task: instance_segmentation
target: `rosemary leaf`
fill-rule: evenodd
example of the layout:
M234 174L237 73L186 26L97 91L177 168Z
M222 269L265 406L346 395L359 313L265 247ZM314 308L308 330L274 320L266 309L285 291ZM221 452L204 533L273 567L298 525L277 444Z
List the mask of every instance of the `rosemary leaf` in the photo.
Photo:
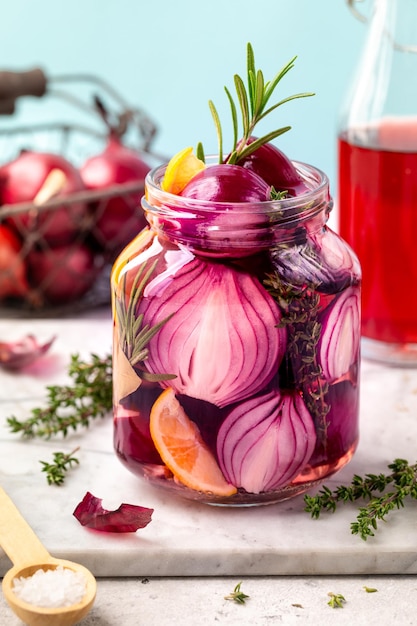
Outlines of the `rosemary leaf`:
M223 159L223 138L221 125L219 116L216 108L213 102L210 99L209 104L210 111L215 125L217 135L218 145L219 163L221 163Z
M251 126L250 120L249 109L248 95L243 81L240 76L236 74L234 78L235 86L236 91L242 115L243 134L245 138L249 137Z
M232 153L236 150L238 139L238 134L239 130L238 127L237 110L231 94L227 87L224 87L226 93L229 100L230 107L231 111L233 128L233 142ZM219 122L220 125L220 119Z

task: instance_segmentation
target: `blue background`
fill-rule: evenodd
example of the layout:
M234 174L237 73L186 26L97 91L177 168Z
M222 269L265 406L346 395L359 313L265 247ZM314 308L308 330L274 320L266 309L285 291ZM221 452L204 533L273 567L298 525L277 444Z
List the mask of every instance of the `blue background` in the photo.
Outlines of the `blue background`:
M193 0L75 0L63 3L55 0L15 0L2 6L0 25L0 68L18 70L41 66L50 77L77 72L93 73L103 78L121 92L131 105L141 107L157 123L159 131L153 148L168 157L186 146L202 141L207 153L216 152L216 134L207 103L212 98L220 112L226 136L225 144L231 140L228 106L223 86L233 87L233 73L245 75L246 42L253 44L257 66L263 69L266 79L270 79L292 56L297 55L296 66L283 81L279 97L302 91L315 91L315 97L289 103L276 111L263 131L289 124L293 128L275 143L292 158L309 162L326 171L330 179L332 192L336 194L336 142L338 113L365 35L365 26L353 17L344 0L214 0L204 3ZM14 117L0 117L0 129L22 121L28 122L44 119L67 119L81 114L63 105L62 100L51 98L42 101L30 98L21 101Z

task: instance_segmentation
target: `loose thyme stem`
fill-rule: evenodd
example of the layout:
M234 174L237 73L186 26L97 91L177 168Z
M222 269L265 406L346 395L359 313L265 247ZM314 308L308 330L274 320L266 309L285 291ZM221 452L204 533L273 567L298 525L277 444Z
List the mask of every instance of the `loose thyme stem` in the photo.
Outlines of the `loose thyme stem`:
M70 430L76 430L78 426L88 427L91 419L104 416L112 409L112 359L111 354L102 358L92 353L90 362L81 361L78 355L72 355L68 372L73 384L46 386L47 395L44 407L32 409L31 415L28 419L21 421L14 416L8 418L7 423L13 433L19 433L25 438L32 438L36 437L48 439L54 435L60 434L65 437Z
M286 285L281 279L278 273L268 274L264 283L266 288L274 299L278 302L283 312L281 325L288 328L288 345L287 349L293 369L297 373L295 384L303 393L306 405L315 421L318 438L325 448L327 442L327 415L330 409L325 397L328 390L328 382L324 379L322 370L317 358L317 347L321 332L321 325L318 320L319 295L316 293L314 285L296 287L292 285Z
M305 495L305 511L310 513L313 519L318 519L322 511L334 512L339 503L353 502L360 499L369 501L367 505L360 508L355 522L351 522L351 533L359 535L364 541L370 536L374 536L378 526L378 521L385 521L386 517L391 511L404 507L406 498L417 499L417 463L411 466L406 460L396 459L387 467L392 472L385 474L366 474L364 478L355 474L349 486L339 486L333 491L325 486L320 490L316 496Z
M247 595L241 591L241 586L242 582L239 582L235 587L233 591L229 595L225 596L226 601L227 600L231 600L239 604L245 604L246 600L251 596Z
M65 479L66 472L74 466L79 464L79 460L73 455L80 449L77 447L69 453L59 452L55 452L53 455L53 462L51 463L40 461L42 465L42 471L46 473L47 477L47 481L49 485L55 484L56 485L62 485Z
M330 599L327 604L332 608L343 608L344 603L346 603L346 601L345 597L341 594L334 594L333 592L329 592L328 595Z

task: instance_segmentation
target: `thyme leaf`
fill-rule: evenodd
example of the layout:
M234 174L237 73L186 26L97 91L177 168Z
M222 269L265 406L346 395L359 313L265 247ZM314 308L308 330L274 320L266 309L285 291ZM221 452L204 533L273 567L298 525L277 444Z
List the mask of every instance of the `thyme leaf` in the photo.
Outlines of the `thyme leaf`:
M19 433L25 438L32 438L36 437L48 439L55 435L59 434L66 437L71 430L75 431L79 426L88 427L92 419L105 416L112 408L112 358L110 354L102 358L92 353L90 361L82 361L78 355L74 353L71 357L68 373L72 382L64 385L53 385L45 387L47 393L44 407L32 409L30 417L24 420L19 420L14 416L7 418L7 423L12 433Z
M316 423L318 439L325 445L327 429L327 415L330 409L325 397L328 390L328 384L323 375L322 369L317 359L317 346L321 333L321 324L318 320L319 302L319 296L314 285L305 284L298 286L284 283L278 273L268 274L264 282L266 288L279 305L283 313L280 325L287 327L288 337L287 352L292 369L297 374L293 384L302 392L307 407Z
M75 465L79 465L79 460L74 455L79 450L79 446L69 453L65 453L60 451L53 454L53 462L51 463L43 461L39 461L42 465L42 471L46 473L47 481L49 485L55 485L59 486L63 484L67 472Z
M225 596L226 601L227 600L231 600L239 604L245 604L246 600L251 596L247 595L241 591L241 586L242 582L239 582L235 587L233 591L229 595Z
M342 594L334 594L333 592L329 592L328 595L330 599L327 604L332 608L343 608L344 603L346 603L346 600Z

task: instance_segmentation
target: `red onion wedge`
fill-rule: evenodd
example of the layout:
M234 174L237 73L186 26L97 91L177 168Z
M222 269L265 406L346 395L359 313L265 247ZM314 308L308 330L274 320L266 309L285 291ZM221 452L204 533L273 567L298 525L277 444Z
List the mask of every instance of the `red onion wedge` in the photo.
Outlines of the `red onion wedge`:
M143 323L152 327L172 315L148 344L149 354L145 363L149 371L155 374L174 373L178 376L169 382L177 394L183 394L206 401L221 407L251 396L260 391L267 385L277 370L285 352L286 340L286 329L277 327L282 316L276 303L256 278L227 266L208 262L195 258L180 269L170 281L158 285L157 297L143 299L136 314L144 314ZM147 288L152 294L152 280Z
M360 345L360 332L356 329L360 328L360 294L359 287L353 285L340 294L324 311L320 318L322 330L319 346L319 358L325 378L330 382L334 382L348 373L351 366L358 360Z
M313 453L316 441L316 435L313 420L301 396L295 392L281 393L275 390L247 400L232 410L220 428L217 441L217 452L220 466L227 481L251 493L258 493L275 490L293 480L305 466Z
M102 500L87 492L82 500L77 506L73 513L74 517L79 521L81 525L100 531L119 533L135 532L139 529L146 527L150 523L153 512L153 509L131 504L122 503L117 510L111 511L107 510L102 507Z

